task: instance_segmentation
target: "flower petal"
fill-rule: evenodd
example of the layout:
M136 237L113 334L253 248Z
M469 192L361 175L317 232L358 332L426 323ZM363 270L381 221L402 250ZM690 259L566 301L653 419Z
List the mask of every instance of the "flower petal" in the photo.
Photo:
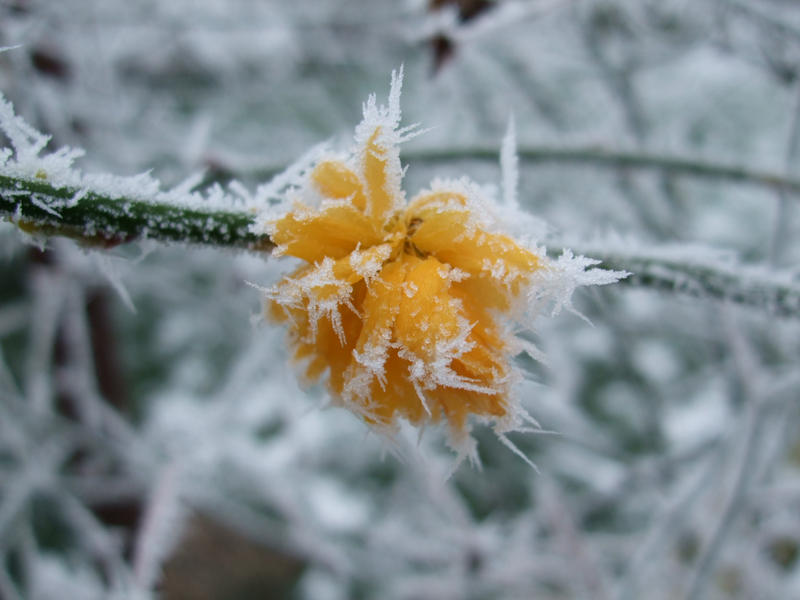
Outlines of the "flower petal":
M381 269L384 261L391 255L393 248L391 244L382 244L368 249L363 252L356 250L347 257L336 260L327 257L315 265L302 267L273 287L268 293L278 304L293 308L302 307L308 315L311 338L317 333L317 324L322 317L326 317L339 337L342 345L345 346L345 337L342 328L342 310L348 310L358 315L360 309L352 302L353 285L361 280L373 278Z
M462 287L473 291L487 305L505 310L509 308L511 300L519 294L533 272L542 267L539 257L532 251L520 245L507 235L488 232L473 220L466 196L455 192L438 191L419 196L410 205L407 214L407 221L409 228L409 240L421 254L434 256L440 261L464 271L470 275Z
M390 354L397 355L392 346L395 320L399 311L402 285L406 275L406 265L397 261L388 263L369 287L360 308L363 326L352 353L353 359L346 374L344 388L337 390L348 405L354 405L362 415L373 420L377 417L367 407L375 402L371 401L377 392L387 390L387 381L391 380L392 390L396 387L389 364ZM380 406L385 403L377 402Z
M381 243L384 234L366 215L355 207L344 202L325 204L318 210L299 204L295 205L295 209L271 224L269 233L276 246L276 255L287 254L311 262L319 262L326 257L339 259L348 255L359 246L368 247Z
M349 199L353 206L363 212L366 207L366 200L361 182L356 174L342 162L329 160L322 162L315 167L311 174L312 181L323 196L333 199Z
M382 140L382 127L377 127L366 143L363 166L368 200L367 213L378 223L385 225L390 219L402 206L404 202L404 195L400 186L401 171L399 157L399 151L396 145Z
M351 360L351 350L361 331L361 320L357 314L350 310L344 310L339 313L339 322L336 326L330 315L323 315L312 321L311 313L308 309L309 299L303 299L298 306L283 305L274 300L268 303L266 313L274 322L284 322L288 324L288 340L292 353L292 361L296 363L304 363L303 373L305 382L309 384L316 382L327 372L329 386L332 391L341 390L343 386L343 376ZM362 281L354 283L350 298L353 305L359 305L366 293L366 284Z
M371 423L388 425L399 417L417 425L446 418L452 430L465 433L469 414L497 418L507 414L510 366L504 362L506 344L488 313L464 304L458 296L452 294L451 269L434 258L421 259L407 254L387 264L368 290L362 308L363 327L353 353L354 359L345 375L342 402Z

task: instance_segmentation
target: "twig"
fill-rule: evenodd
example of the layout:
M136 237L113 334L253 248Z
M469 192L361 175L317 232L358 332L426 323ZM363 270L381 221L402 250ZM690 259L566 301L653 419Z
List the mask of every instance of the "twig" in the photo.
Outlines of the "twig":
M652 257L601 251L591 251L586 254L602 261L601 267L626 270L634 274L619 283L679 293L694 297L715 299L758 308L781 317L800 317L800 284L752 273L742 266L698 263L664 257Z
M800 39L800 30L785 19L777 18L757 5L737 0L727 0L726 7L732 12L737 12L746 16L782 34Z
M800 194L800 179L783 176L779 172L753 169L743 166L722 164L697 158L647 152L618 150L595 146L558 147L554 146L529 146L518 148L519 160L524 163L552 163L606 166L621 168L641 169L672 173L700 178L718 179L752 184L789 192ZM406 162L435 163L470 160L497 162L498 148L486 146L478 146L470 148L408 150L403 153Z
M771 264L778 264L788 243L789 235L789 198L784 190L777 190L776 199L775 216L772 234L770 239L768 256ZM792 116L789 135L787 140L784 164L784 170L788 175L796 162L800 141L800 94L796 94L795 105Z

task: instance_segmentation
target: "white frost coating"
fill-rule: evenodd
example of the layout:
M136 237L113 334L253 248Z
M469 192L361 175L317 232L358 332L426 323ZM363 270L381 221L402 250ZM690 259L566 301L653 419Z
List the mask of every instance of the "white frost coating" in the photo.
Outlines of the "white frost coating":
M11 144L11 148L0 148L0 175L35 181L45 182L57 188L73 188L78 190L73 198L56 206L50 202L41 207L54 215L60 206L72 206L89 193L103 197L173 205L191 209L212 210L241 210L242 200L216 186L203 193L191 191L200 182L202 175L196 174L172 189L162 191L161 183L148 173L144 173L129 177L123 177L106 174L87 174L74 167L74 162L84 154L84 150L64 146L52 152L44 152L50 137L36 130L14 112L13 105L0 93L0 129Z
M34 193L29 196L32 204L52 215L60 219L61 215L54 206L59 208L62 204L59 202L53 202L49 196L42 196L36 193Z
M580 246L582 252L611 259L615 262L628 265L637 274L650 274L671 280L675 288L702 296L706 293L703 279L716 279L719 295L724 296L734 296L743 289L749 289L756 293L765 293L762 306L772 311L782 306L800 308L800 285L797 268L780 269L744 263L736 252L700 244L668 244L656 246L615 236L601 241L597 240ZM782 288L780 301L775 293L765 291L776 287Z
M617 236L580 245L581 252L603 256L612 256L634 264L652 261L666 270L672 265L706 268L712 269L722 274L735 276L743 281L755 284L759 283L784 285L797 288L798 284L798 274L797 269L780 270L772 268L764 268L743 263L737 253L733 251L696 243L652 245L628 239L621 239ZM692 279L691 275L687 274L687 279ZM570 245L577 246L578 242Z
M545 311L547 306L552 304L551 315L555 316L564 308L572 310L571 297L577 287L591 285L605 285L614 283L630 275L628 272L589 268L601 261L581 256L574 256L571 250L565 250L558 258L535 272L532 277L532 284L528 292L528 311L533 314L540 314Z
M519 457L525 462L535 471L539 474L539 470L535 463L534 463L512 442L502 433L496 430L496 434L501 443L511 450L513 453Z
M379 380L381 387L385 387L385 381L384 366L391 343L392 331L388 328L380 330L375 336L378 343L367 344L362 352L354 350L353 354L354 358L358 364L366 368L368 372ZM364 397L367 390L366 388L362 390L356 387L350 390L360 397Z
M69 208L76 206L89 192L88 188L79 189L67 203L66 206Z
M498 202L496 186L490 185L481 185L465 177L454 179L437 178L432 181L429 190L423 190L420 195L432 192L447 192L463 196L467 201L467 211L470 216L468 227L469 234L477 226L490 233L501 233L513 235L518 243L532 250L536 248L535 241L546 237L549 229L547 223L521 208L518 197L518 187L519 179L515 127L513 117L509 123L509 128L503 140L500 159L502 200Z
M39 132L15 114L12 104L0 94L0 128L10 141L16 155L16 161L23 164L35 157L42 151L51 138Z
M451 267L448 271L444 272L440 270L440 274L442 277L450 282L460 282L465 280L469 278L470 274L468 272L455 267Z
M403 282L403 291L407 298L413 298L418 291L418 286L414 283L409 281Z
M253 195L254 200L259 208L263 211L252 228L255 233L263 233L267 223L275 218L276 214L287 211L286 201L291 195L284 192L289 189L300 185L303 181L308 170L326 154L327 144L323 143L314 146L296 161L269 181L259 186ZM279 200L276 206L270 208L270 202Z
M316 337L318 322L324 316L328 317L340 341L344 344L344 332L339 310L341 303L356 312L349 299L352 288L347 282L336 277L333 270L334 261L327 256L323 261L312 268L302 277L286 279L282 285L267 289L267 296L280 302L284 306L302 306L304 299L308 302L307 309L311 325L311 336ZM322 300L318 295L325 289Z
M389 244L383 244L373 248L374 255L370 256L369 260L365 260L366 252L362 252L358 249L354 250L350 255L349 260L351 268L362 278L369 284L374 277L378 275L383 266L384 262L390 257L393 247Z
M133 313L137 312L133 301L124 284L121 276L115 264L115 259L109 255L97 253L92 253L92 257L96 266L119 296L125 306Z

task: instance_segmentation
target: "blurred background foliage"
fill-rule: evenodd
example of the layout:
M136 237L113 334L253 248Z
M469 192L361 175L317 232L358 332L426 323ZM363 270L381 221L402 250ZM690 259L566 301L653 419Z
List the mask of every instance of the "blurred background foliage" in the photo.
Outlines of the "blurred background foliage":
M353 416L324 405L324 389L300 389L287 363L282 331L253 322L260 310L258 293L245 283L269 284L287 266L260 256L190 247L122 246L100 254L57 238L38 248L5 222L0 231L0 592L3 598L613 598L788 598L800 596L800 363L799 319L684 295L618 286L580 293L575 305L594 325L568 314L537 324L535 342L550 357L547 367L520 357L529 379L519 387L525 406L552 435L512 434L511 438L540 468L536 474L483 427L476 427L483 470L463 466L444 482L452 457L435 430L418 442L411 431L400 461ZM0 89L28 121L53 136L52 148L64 144L86 148L85 169L125 175L149 170L169 184L203 169L209 182L236 179L251 187L325 138L347 144L367 94L386 95L390 70L405 64L404 119L432 129L406 146L409 196L437 176L498 182L498 164L484 150L498 148L509 116L514 114L522 159L521 203L550 226L544 244L679 255L731 265L739 258L759 273L798 282L799 196L753 179L698 178L666 167L642 169L601 159L608 150L744 168L796 179L800 106L800 5L790 0L430 0L379 1L171 0L0 0L0 46L21 46L0 55ZM546 154L575 149L600 155L598 161L524 160L525 149Z

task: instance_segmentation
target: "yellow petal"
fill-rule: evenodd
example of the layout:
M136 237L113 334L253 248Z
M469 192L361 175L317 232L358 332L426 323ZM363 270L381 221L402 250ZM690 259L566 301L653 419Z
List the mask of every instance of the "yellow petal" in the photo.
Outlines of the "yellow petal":
M368 397L364 401L364 409L369 416L366 421L387 425L394 423L400 418L404 418L413 424L420 424L427 420L438 420L440 415L431 408L433 415L429 416L409 376L409 362L398 355L398 350L394 348L389 348L384 366L384 382L373 381Z
M419 197L410 205L406 215L409 228L409 240L422 255L430 254L439 260L470 274L464 286L478 296L486 305L507 310L511 298L520 292L522 286L533 272L540 268L539 258L534 253L518 244L510 236L487 232L471 221L464 195L448 192L433 192Z
M348 403L361 407L359 412L374 420L379 417L370 407L377 405L374 400L377 390L386 390L387 383L391 383L392 388L396 387L389 368L389 355L395 352L392 348L394 325L400 305L400 295L406 272L405 264L397 261L388 263L369 286L363 302L359 307L362 318L362 328L354 349L352 362L345 377L346 383L343 393Z
M462 433L468 430L467 420L470 415L474 415L489 418L500 418L508 414L508 399L507 395L485 393L469 390L441 387L428 392L432 405L446 417L451 430Z
M373 225L373 221L356 208L345 203L328 205L318 210L299 205L285 216L272 224L271 238L282 254L287 254L311 262L318 262L327 257L338 259L348 255L359 246L370 247L381 242L384 233Z
M422 259L406 254L404 260L407 266L407 272L400 299L399 313L395 325L395 338L400 346L419 358L429 362L436 358L437 342L454 339L460 332L458 309L454 304L448 292L450 281L446 278L450 268L433 258Z
M400 308L402 284L406 276L406 265L400 261L389 263L384 267L376 281L371 284L362 306L363 328L355 348L361 355L370 352L374 348L386 347L391 340L393 333L394 323Z
M309 384L318 381L327 371L329 388L335 398L340 396L343 388L343 376L351 360L352 350L361 330L361 321L357 314L349 310L342 310L337 328L329 316L322 316L317 322L312 324L307 305L307 299L298 307L287 307L272 300L266 308L267 315L276 322L284 322L288 325L289 335L289 344L292 350L292 360L296 363L304 364L304 380ZM354 306L359 306L366 292L366 285L361 281L354 283L350 299Z
M387 222L393 213L402 193L398 186L393 186L388 171L390 164L390 152L395 149L383 147L378 140L382 128L377 127L366 144L364 159L364 176L366 184L368 200L367 213L378 223L382 225Z
M382 244L361 252L356 250L348 256L335 261L326 257L319 263L302 267L286 277L269 291L270 295L278 304L292 308L302 307L307 316L310 336L312 343L319 322L324 318L328 320L344 346L344 338L342 315L348 313L360 314L360 309L352 302L353 284L365 279L370 280L380 272L386 259L391 255L393 248L391 244Z
M361 211L366 209L366 201L361 183L357 175L344 164L337 161L324 161L315 167L311 174L311 178L319 191L323 196L333 199L349 199L354 207Z

